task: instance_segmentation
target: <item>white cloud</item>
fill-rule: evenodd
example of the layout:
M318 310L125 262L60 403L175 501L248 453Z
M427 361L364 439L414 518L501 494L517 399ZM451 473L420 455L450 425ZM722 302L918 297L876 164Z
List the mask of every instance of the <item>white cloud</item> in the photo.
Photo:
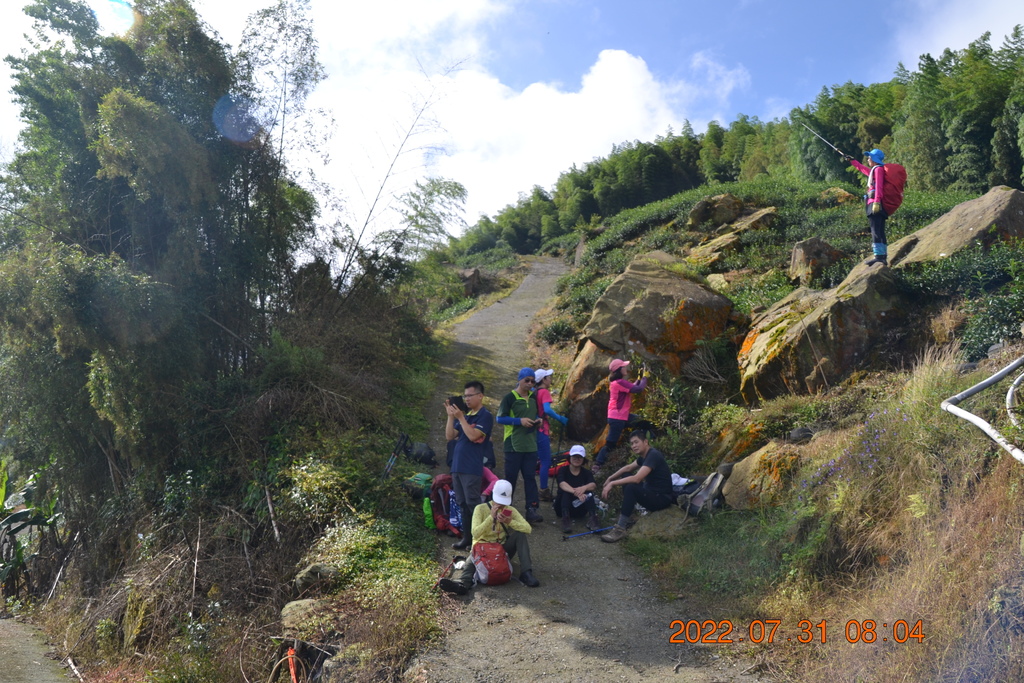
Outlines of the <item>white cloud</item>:
M537 184L549 189L563 170L609 153L614 144L634 140L651 140L671 126L677 130L689 111L727 110L731 94L750 86L750 76L742 65L727 68L707 53L694 54L686 81L658 81L642 58L620 50L604 50L576 84L534 83L521 90L510 89L482 66L491 59L486 33L509 12L515 0L394 0L378 3L342 3L312 0L311 11L323 61L330 75L310 100L310 106L329 109L337 123L335 135L321 147L332 156L330 165L313 171L343 193L349 222L358 225L364 220L384 178L391 173L376 211L381 228L394 218L387 210L388 201L428 174L454 178L468 188L467 220L472 223L481 212L492 215ZM221 0L193 0L198 13L226 42L237 48L247 14L272 4L274 0L254 0L243 9ZM433 102L396 161L395 155L421 104Z
M466 70L453 75L449 97L437 105L437 116L450 132L450 154L435 160L436 172L464 183L470 194L470 222L481 212L492 215L537 184L549 189L563 170L609 153L613 144L635 139L649 140L680 121L669 105L672 87L656 82L643 59L619 50L604 50L582 79L578 90L564 90L552 84L535 83L517 93L480 70Z
M960 0L914 0L912 8L904 14L915 17L913 21L903 21L897 29L893 42L896 57L910 70L916 70L920 55L928 53L937 58L946 47L955 50L963 49L987 31L992 32L991 43L996 49L1001 45L1004 37L1010 33L1015 25L1024 23L1020 0L974 0L967 2ZM891 57L886 63L892 62Z

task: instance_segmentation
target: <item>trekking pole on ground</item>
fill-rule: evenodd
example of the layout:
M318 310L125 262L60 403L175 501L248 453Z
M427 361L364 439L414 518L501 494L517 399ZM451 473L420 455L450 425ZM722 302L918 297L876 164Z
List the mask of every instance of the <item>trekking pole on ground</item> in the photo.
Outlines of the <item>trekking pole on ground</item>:
M454 566L456 562L456 558L453 558L446 567L445 567L432 588L432 590L437 588L439 585L441 580L446 577L449 572Z
M613 529L615 527L613 526L603 528L589 531L577 534L567 536L563 535L562 540L565 541L569 539L595 534Z
M811 128L802 122L799 123L819 139L835 151L841 156L847 159L851 159L854 158L845 153L838 148L816 132Z
M382 474L382 478L387 478L390 474L398 458L399 453L402 452L404 446L409 439L408 435L402 433L399 438L387 462L384 470Z

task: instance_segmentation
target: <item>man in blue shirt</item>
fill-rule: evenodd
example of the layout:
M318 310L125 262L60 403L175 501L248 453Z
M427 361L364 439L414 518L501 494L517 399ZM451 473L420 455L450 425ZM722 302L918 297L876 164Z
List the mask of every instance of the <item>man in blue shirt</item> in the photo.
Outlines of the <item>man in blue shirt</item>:
M449 401L444 402L447 415L445 431L447 440L456 440L451 467L452 487L461 511L463 523L462 538L452 548L464 549L472 547L471 520L475 507L483 502L481 495L481 486L484 462L493 425L493 415L483 406L484 386L479 380L465 383L463 398L468 409L465 413Z

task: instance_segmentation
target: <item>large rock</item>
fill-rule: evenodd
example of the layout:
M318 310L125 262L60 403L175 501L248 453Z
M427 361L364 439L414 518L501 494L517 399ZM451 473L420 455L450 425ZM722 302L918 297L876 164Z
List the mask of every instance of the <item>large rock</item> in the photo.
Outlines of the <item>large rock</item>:
M793 249L788 276L792 282L798 282L804 286L809 285L812 280L820 275L825 268L841 259L844 254L820 238L812 237L796 244Z
M741 214L743 210L743 201L731 194L728 193L711 197L707 197L697 202L691 210L686 223L686 228L692 230L709 221L716 227L736 220Z
M748 456L733 466L731 475L723 487L723 492L727 505L734 509L748 509L773 503L799 462L799 452L793 447L771 442L762 448Z
M311 590L327 586L336 581L340 573L339 570L329 565L317 563L309 565L298 573L293 582L296 595L302 595Z
M282 609L280 615L284 635L291 635L299 631L304 624L309 619L320 609L326 605L325 601L314 599L303 599L287 603Z
M854 370L869 365L884 345L880 343L887 332L905 321L908 308L892 271L884 267L859 264L837 288L825 292L802 287L754 318L739 354L742 397L749 403L791 393L801 394L816 393L833 385Z
M742 249L741 234L751 231L764 229L770 227L777 215L777 209L773 207L767 207L741 217L737 215L733 221L721 225L714 231L718 236L711 240L692 249L687 260L708 267L715 267L729 255Z
M608 365L615 355L602 349L592 341L585 339L568 373L561 395L563 401L568 400L570 405L565 414L568 420L566 436L571 439L579 441L588 441L603 430L607 424L606 414L609 397L608 384Z
M905 267L911 264L939 260L977 243L987 246L995 242L1024 236L1024 193L1005 186L997 186L981 197L962 203L935 221L889 246L889 260L892 267Z
M716 231L720 234L729 233L740 234L751 231L769 228L777 217L777 207L767 207L756 211L748 215L736 218L730 223L721 225Z
M656 362L675 374L692 355L700 342L720 336L729 324L733 306L730 300L687 278L685 264L663 252L656 251L636 257L598 300L590 320L584 328L579 352L568 374L561 396L573 406L569 412L570 438L589 441L606 424L608 362L615 357L627 357L634 354L646 360Z
M459 276L463 284L464 290L464 296L469 297L476 295L481 290L483 282L483 278L479 268L459 270Z
M742 240L738 234L729 232L691 250L688 260L694 263L708 267L715 267L728 256L740 250Z

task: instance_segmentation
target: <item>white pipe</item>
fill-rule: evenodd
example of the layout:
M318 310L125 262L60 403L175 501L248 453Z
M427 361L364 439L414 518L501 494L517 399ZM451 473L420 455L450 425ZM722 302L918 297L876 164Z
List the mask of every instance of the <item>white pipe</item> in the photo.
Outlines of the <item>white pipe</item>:
M990 424L976 415L957 407L961 401L991 386L1001 380L1014 371L1024 365L1024 357L1021 357L992 376L968 389L942 402L941 409L970 422L983 431L993 440L1020 462L1024 463L1024 452L1009 442Z
M1022 373L1012 384L1007 393L1006 400L1006 406L1008 415L1013 425L1019 427L1020 425L1016 417L1014 410L1017 404L1016 397L1016 391L1024 380L1024 373Z

